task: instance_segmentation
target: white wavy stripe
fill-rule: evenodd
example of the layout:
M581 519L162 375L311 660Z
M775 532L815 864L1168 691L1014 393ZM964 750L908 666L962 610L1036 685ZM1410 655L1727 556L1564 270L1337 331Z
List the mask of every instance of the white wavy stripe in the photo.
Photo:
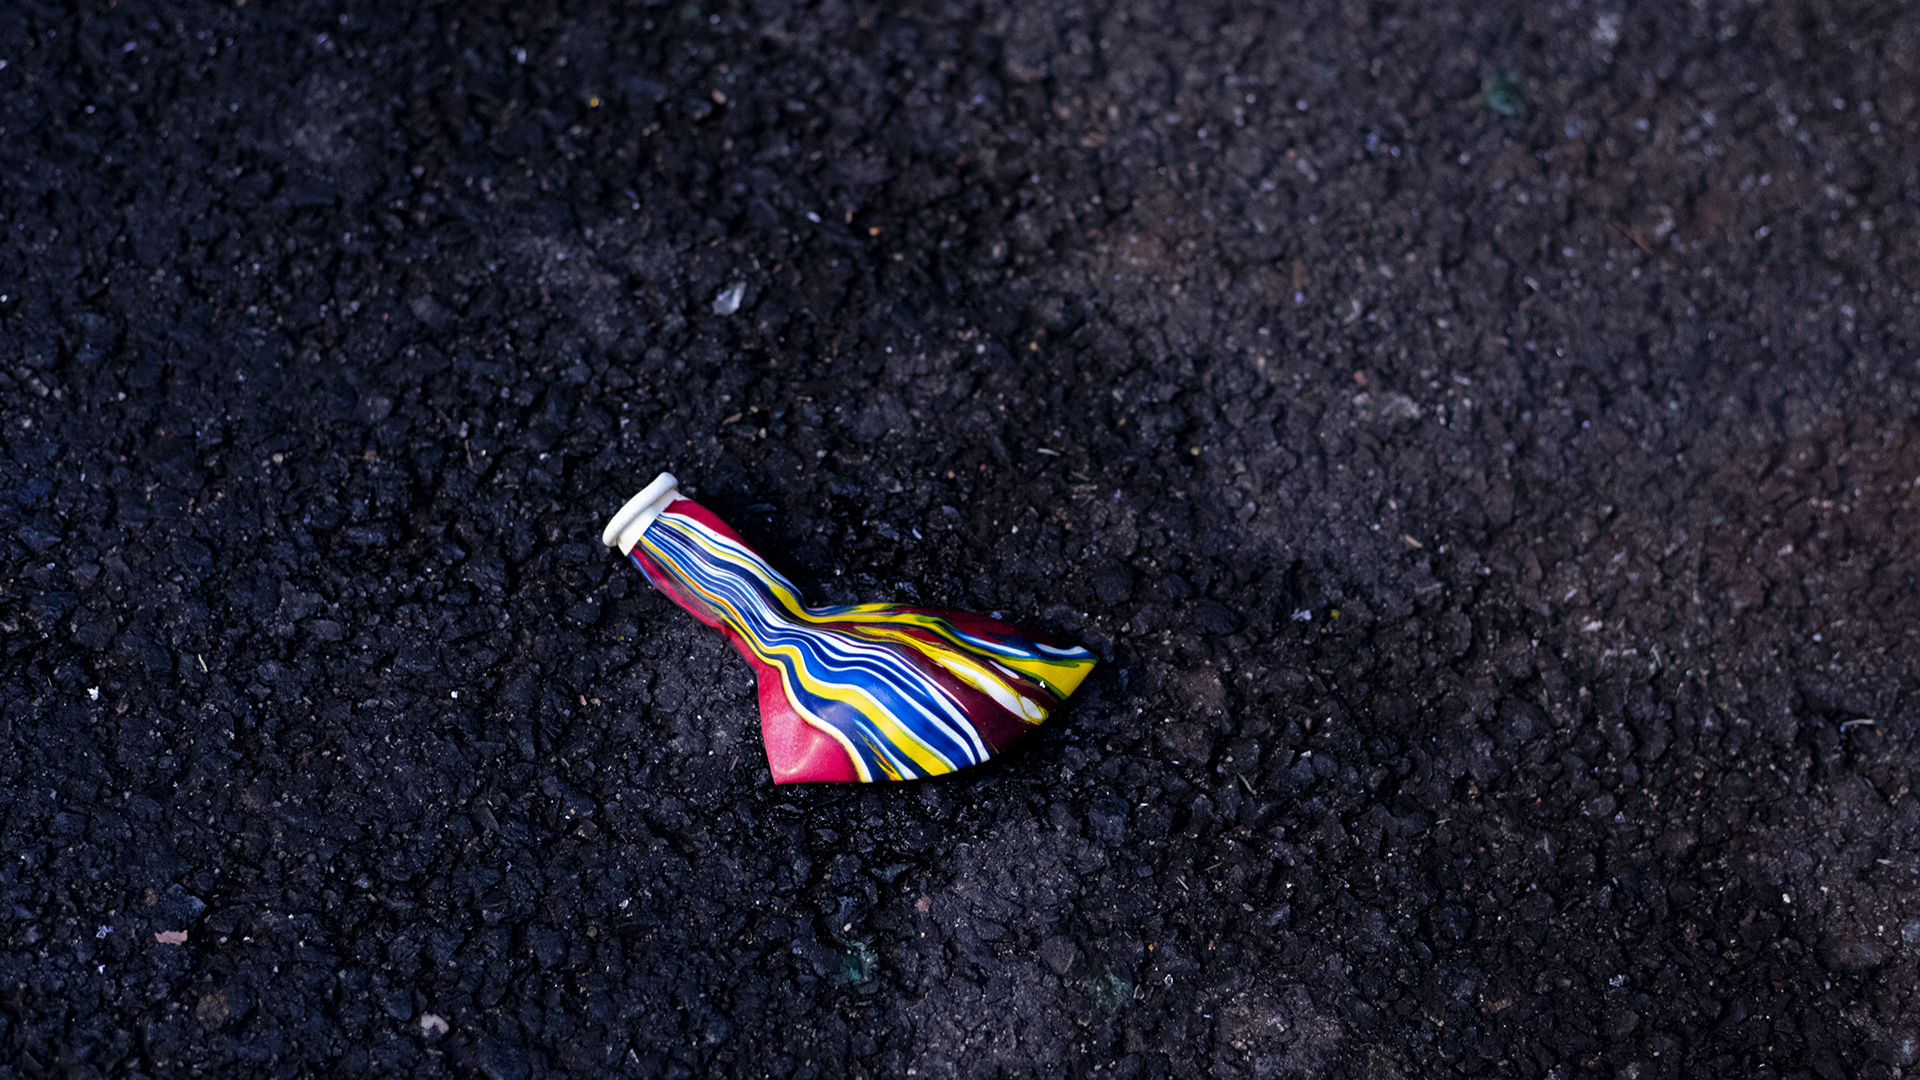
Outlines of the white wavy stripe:
M1070 646L1060 647L1050 646L1044 643L1035 641L1031 643L1036 648L1051 655L1073 659L1090 658L1092 655L1091 651L1081 646Z
M935 653L933 660L966 684L989 697L1010 714L1034 723L1044 718L1044 712L1031 700L1009 688L1005 681L993 678L990 674L983 674L978 668L953 662Z

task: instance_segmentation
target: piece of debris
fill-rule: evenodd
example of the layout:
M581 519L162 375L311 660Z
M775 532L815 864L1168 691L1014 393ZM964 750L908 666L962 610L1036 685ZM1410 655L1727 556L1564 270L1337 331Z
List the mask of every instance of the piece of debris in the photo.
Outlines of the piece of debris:
M175 930L155 932L156 941L161 944L168 945L181 945L186 943L189 935L186 931Z
M745 282L736 282L717 295L712 304L712 310L716 315L729 316L737 312L742 304L746 287Z
M450 1026L447 1020L442 1016L431 1013L423 1013L419 1018L418 1022L423 1036L429 1037L442 1036L448 1033Z
M1527 106L1518 73L1503 69L1483 79L1480 92L1473 101L1504 117L1516 117L1524 114Z

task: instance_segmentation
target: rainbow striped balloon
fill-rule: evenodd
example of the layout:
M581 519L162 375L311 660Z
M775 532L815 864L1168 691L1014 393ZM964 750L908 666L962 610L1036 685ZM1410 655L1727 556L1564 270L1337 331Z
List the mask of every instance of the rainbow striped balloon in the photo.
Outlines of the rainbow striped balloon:
M602 540L627 552L655 586L698 619L721 631L757 671L763 736L775 782L898 780L937 775L984 762L1044 720L1086 678L1096 659L1083 648L977 615L882 605L810 606L796 588L711 512L678 494L674 477L664 474L617 513Z

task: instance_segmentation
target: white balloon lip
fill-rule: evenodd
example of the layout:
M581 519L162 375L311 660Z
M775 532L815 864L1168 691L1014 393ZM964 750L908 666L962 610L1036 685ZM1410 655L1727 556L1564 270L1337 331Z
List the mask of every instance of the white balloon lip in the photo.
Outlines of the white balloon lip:
M677 479L670 473L662 472L648 485L621 507L603 530L602 541L606 546L618 548L624 554L629 554L646 529L671 502L681 497L677 489Z

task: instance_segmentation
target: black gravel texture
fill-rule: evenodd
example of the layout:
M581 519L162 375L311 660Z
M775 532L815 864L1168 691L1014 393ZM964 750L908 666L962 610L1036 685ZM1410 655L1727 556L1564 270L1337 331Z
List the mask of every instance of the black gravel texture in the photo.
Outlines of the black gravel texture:
M0 1077L344 1076L1898 1078L1920 1075L1920 641L1920 296L1920 17L1905 4L1820 0L1472 2L327 3L9 0L0 31ZM597 542L606 516L664 467L822 601L898 601L1003 613L1089 644L1105 662L1065 711L1007 759L933 783L776 789L768 781L748 667Z

